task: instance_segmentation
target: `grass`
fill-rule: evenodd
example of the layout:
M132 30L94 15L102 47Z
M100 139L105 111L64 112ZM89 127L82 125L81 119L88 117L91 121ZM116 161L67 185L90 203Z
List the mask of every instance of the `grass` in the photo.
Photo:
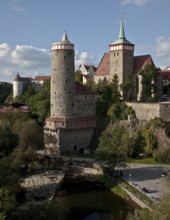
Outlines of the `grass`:
M144 158L142 159L131 159L130 163L146 164L161 165L170 165L170 163L161 163L154 160L154 158Z
M100 175L98 178L98 180L106 185L109 190L110 188L110 191L119 196L125 199L129 198L128 194L120 187L120 181L121 180L117 179L112 180L108 175L104 174L105 175Z

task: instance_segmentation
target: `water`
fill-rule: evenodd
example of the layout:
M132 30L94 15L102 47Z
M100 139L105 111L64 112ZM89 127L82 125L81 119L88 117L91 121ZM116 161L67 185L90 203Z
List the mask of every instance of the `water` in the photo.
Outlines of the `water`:
M115 195L109 191L91 191L89 192L84 192L80 193L72 194L62 197L56 197L56 200L66 208L70 211L66 219L69 220L125 220L128 213L130 211L134 209L127 201Z

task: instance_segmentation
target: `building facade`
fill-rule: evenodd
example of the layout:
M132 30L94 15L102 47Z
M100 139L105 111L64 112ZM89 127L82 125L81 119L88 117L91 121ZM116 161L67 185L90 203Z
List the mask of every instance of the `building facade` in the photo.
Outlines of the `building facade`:
M85 149L87 149L90 143L96 123L96 111L95 113L96 103L99 95L92 91L81 84L75 81L74 51L74 45L68 39L65 32L61 41L52 44L52 55L51 96L51 113L50 117L46 119L44 128L45 146L46 153L50 153L59 154L66 152L76 152L83 153Z
M140 70L145 68L146 65L149 65L155 67L155 65L153 61L151 56L149 55L134 56L134 51L135 45L126 39L124 30L123 19L122 20L120 26L119 36L118 39L111 44L109 45L110 51L104 54L99 65L93 80L97 83L105 78L110 81L112 80L115 73L118 77L119 83L119 85L122 85L125 81L128 74L131 78L131 80L133 83L132 100L137 101L145 101L145 87L143 83L142 82L143 78L142 77L139 73ZM159 92L159 98L161 98L161 91L160 89L161 79L160 76L157 82L156 82L159 89L158 94ZM121 89L120 87L120 92L123 100L125 99L126 101L126 92Z
M13 98L14 100L17 96L21 96L28 87L31 86L37 91L41 89L42 89L42 88L44 81L49 80L52 78L49 76L37 76L33 79L32 77L21 77L18 72L14 80L13 81Z

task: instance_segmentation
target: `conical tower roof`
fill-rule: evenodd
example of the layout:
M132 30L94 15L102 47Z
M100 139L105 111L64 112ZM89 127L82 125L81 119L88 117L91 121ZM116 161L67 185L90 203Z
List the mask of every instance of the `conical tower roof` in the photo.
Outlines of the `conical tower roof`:
M65 31L62 37L62 40L60 41L64 42L68 42L66 43L70 42L68 39L66 32Z
M15 81L20 81L21 79L20 75L19 74L18 72L14 80Z

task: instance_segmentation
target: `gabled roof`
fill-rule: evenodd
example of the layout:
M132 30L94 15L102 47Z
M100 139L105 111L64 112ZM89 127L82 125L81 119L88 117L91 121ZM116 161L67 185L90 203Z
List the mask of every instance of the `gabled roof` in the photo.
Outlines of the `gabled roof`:
M155 66L154 62L153 61L151 56L149 55L143 55L139 56L135 56L134 59L134 69L133 74L137 74L140 69L142 69L147 65Z
M32 77L21 77L18 72L14 80L15 81L24 81L24 82L28 81L32 81Z
M75 82L75 87L77 96L78 95L97 95L97 93L89 88L78 82Z
M35 81L39 81L50 80L51 78L51 76L37 76L32 80Z
M82 64L79 66L79 70L81 66L84 66L87 71L91 71L90 70L94 72L96 72L97 69L98 68L92 65L86 65Z
M105 53L102 58L96 72L96 76L109 75L110 73L110 53Z
M147 65L150 65L155 66L154 62L153 61L151 56L149 55L142 55L140 56L135 56L134 59L134 65L133 74L137 74L139 70L143 68ZM94 76L101 76L110 75L110 53L105 53L103 56L98 68L96 72L96 75Z

